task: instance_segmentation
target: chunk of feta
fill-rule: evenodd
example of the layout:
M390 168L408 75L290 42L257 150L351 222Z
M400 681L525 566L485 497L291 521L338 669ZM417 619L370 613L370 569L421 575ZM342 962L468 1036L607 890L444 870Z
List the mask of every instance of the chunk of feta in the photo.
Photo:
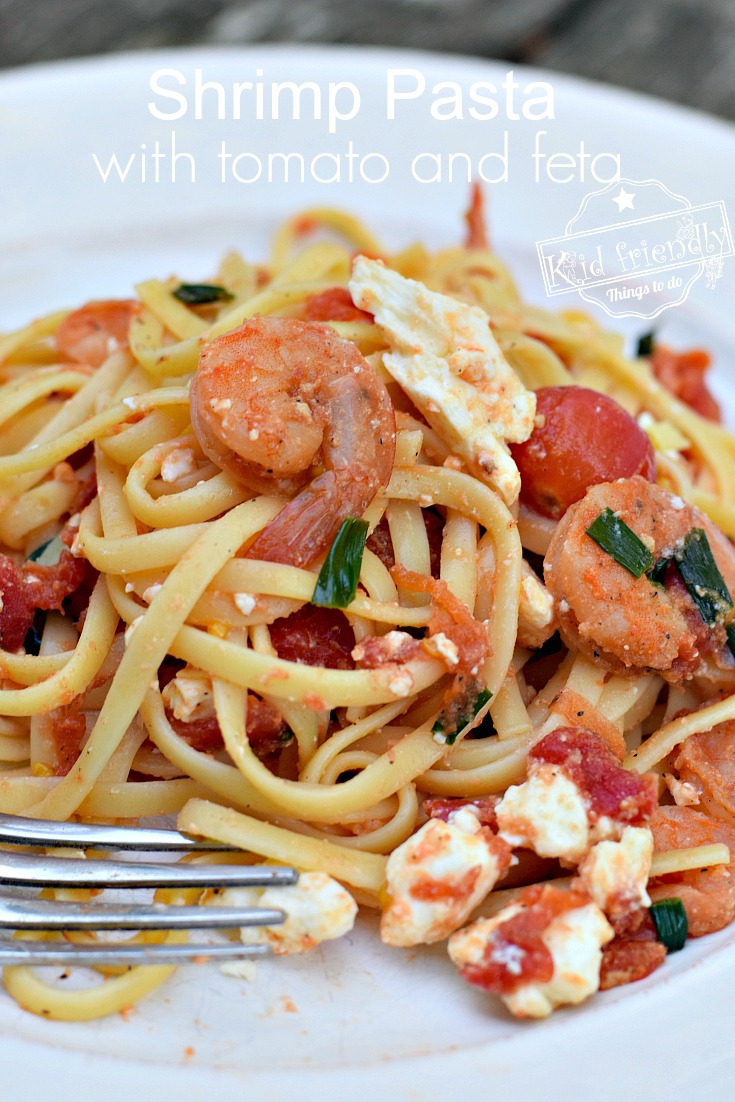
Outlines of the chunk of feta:
M459 927L494 886L509 860L509 851L488 829L482 828L472 807L464 807L450 815L447 823L433 818L391 854L386 866L386 892L388 903L381 918L381 939L390 946L405 947L442 940Z
M400 662L413 655L416 648L416 642L410 634L401 630L392 630L381 636L367 636L353 648L351 654L356 663L363 663L368 658L367 664L374 667L387 664Z
M242 941L246 944L269 946L274 953L280 955L305 952L324 941L342 937L352 929L357 912L357 903L349 892L328 874L321 872L301 873L295 886L259 888L228 888L208 901L221 906L249 906L284 910L286 918L283 924L270 926L243 926L240 931Z
M143 590L142 596L144 601L150 605L155 597L161 590L163 587L161 583L155 583Z
M162 462L160 472L162 481L166 483L172 483L195 472L197 468L193 448L184 446L175 446L168 451Z
M257 964L251 960L237 960L226 962L220 966L220 972L225 975L244 980L248 982L254 982L257 976Z
M522 562L522 575L519 611L518 640L519 645L536 649L542 646L553 634L554 626L554 598L524 558Z
M245 592L237 592L232 595L233 602L239 611L246 616L251 614L255 609L257 602L257 598L252 594Z
M695 785L689 781L683 781L675 777L672 774L666 773L663 778L677 806L695 806L701 803L701 796Z
M416 404L431 425L444 436L452 452L463 459L476 475L498 491L508 505L516 499L520 490L520 474L504 442L524 442L533 431L536 406L535 395L527 389L505 359L490 330L488 316L481 309L436 292L385 267L382 263L359 255L355 261L349 287L355 305L374 314L392 349L383 359L386 368Z
M579 868L579 875L587 891L595 903L607 914L613 917L621 917L632 910L651 905L646 889L653 852L653 833L647 828L625 827L622 832L620 841L603 841L592 847Z
M512 1014L523 1018L544 1018L562 1004L578 1004L599 989L602 946L614 937L614 931L597 905L590 903L581 907L566 911L554 918L540 937L552 957L554 971L551 979L544 983L529 982L521 985L514 991L500 996ZM448 944L449 956L458 969L470 964L481 964L486 957L492 934L496 927L518 913L521 908L516 904L512 904L490 919L481 919L452 935ZM501 950L504 954L503 962L511 974L520 974L520 962L513 959L513 945L504 945Z
M590 828L587 807L581 792L571 779L552 764L542 763L534 768L528 780L521 785L509 787L496 809L499 833L511 846L529 848L544 857L561 858L576 864L590 846Z
M422 644L424 650L433 657L438 658L443 661L447 668L451 670L459 664L459 649L455 643L447 637L444 632L438 632L423 639Z
M183 722L190 722L194 720L210 718L215 715L212 681L210 677L202 671L187 667L179 672L163 689L162 694L164 702L172 712L175 718Z

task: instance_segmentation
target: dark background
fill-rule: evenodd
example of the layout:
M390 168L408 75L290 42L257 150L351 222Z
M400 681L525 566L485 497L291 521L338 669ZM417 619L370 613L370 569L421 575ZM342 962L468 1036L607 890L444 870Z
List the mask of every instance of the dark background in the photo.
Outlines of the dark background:
M447 51L537 65L646 92L732 119L735 115L735 0L356 0L0 0L0 67L116 51L199 44L230 45L265 42L333 43L395 46Z

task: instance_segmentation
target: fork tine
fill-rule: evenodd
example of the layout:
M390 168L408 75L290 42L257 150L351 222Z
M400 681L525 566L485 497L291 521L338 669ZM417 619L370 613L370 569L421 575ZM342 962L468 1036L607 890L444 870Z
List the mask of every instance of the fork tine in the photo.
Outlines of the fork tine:
M184 944L136 945L82 945L67 943L14 940L0 943L0 967L31 965L91 966L97 964L126 966L179 963L191 960L200 963L206 963L213 959L226 960L270 956L271 948L261 945L246 945L240 942L210 945Z
M119 905L99 903L78 903L0 896L0 929L35 930L98 930L209 929L282 924L286 915L281 910L252 907L181 906L175 905Z
M0 813L0 843L28 846L113 849L118 850L158 850L162 852L175 852L188 850L221 851L231 851L235 848L225 844L191 839L177 831L154 828L115 826L69 822L55 822Z
M292 885L296 883L299 874L293 869L276 866L165 864L124 863L100 859L91 860L55 857L6 851L0 853L0 884L20 886L51 886L69 888L87 888L204 887Z

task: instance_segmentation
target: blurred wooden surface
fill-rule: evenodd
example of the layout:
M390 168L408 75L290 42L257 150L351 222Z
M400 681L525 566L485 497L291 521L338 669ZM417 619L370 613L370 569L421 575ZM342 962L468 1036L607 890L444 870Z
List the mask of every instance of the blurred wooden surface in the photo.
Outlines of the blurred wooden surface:
M735 119L735 0L0 0L0 63L2 67L110 51L203 43L227 45L263 42L323 42L390 45L454 52L534 64L642 91Z

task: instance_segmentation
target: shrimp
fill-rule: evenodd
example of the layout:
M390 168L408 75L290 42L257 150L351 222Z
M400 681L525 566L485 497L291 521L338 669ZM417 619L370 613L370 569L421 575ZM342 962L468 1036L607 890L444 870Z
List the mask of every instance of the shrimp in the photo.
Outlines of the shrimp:
M674 764L680 780L691 785L698 798L698 809L710 816L727 822L735 831L735 722L730 721L718 725L708 731L692 735L683 743Z
M56 331L56 346L61 356L68 360L98 368L114 351L127 346L130 321L140 310L140 304L132 300L105 300L90 302L66 316Z
M205 454L254 491L297 494L256 539L247 556L290 565L305 566L327 550L344 519L362 514L380 489L390 481L395 453L395 414L386 387L353 343L337 336L329 326L285 317L256 317L204 346L190 389L191 424Z
M645 573L637 579L586 534L587 529L607 507L617 514L650 551L655 563L670 559L680 551L688 534L696 527L705 530L715 561L730 591L735 594L735 550L714 524L697 509L658 486L637 476L591 487L584 498L568 510L556 528L544 562L546 584L554 598L558 624L564 641L617 673L655 671L671 683L694 678L709 690L735 688L735 660L729 649L724 623L708 627L673 562L667 568L663 585L654 583Z
M697 937L719 930L735 919L735 826L714 819L691 807L662 806L657 809L650 823L656 852L722 843L730 847L731 863L669 874L649 881L649 894L654 901L672 897L681 897L687 916L690 936Z

